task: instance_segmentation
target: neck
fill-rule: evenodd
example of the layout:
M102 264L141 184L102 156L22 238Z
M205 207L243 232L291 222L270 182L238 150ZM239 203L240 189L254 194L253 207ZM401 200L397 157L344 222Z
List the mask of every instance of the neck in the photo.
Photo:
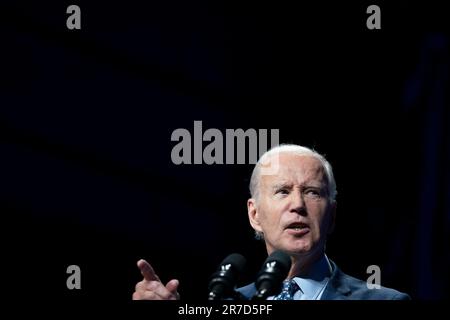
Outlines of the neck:
M309 255L291 255L292 265L287 278L292 278L296 276L303 276L307 275L314 263L318 261L324 255L324 251L323 250L319 250L318 252L313 253Z

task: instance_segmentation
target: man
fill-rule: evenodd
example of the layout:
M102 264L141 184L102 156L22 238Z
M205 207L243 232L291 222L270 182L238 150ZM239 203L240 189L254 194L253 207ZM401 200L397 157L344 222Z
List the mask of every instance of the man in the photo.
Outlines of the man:
M336 216L336 185L331 166L325 158L313 150L298 145L282 145L269 150L260 158L253 171L250 183L251 197L247 203L249 221L256 233L257 237L264 240L269 255L276 250L281 250L291 256L292 265L280 295L267 299L284 300L291 300L382 299L407 300L410 296L389 288L369 289L365 282L346 275L325 254L326 236L332 232ZM136 285L136 290L133 295L133 299L165 300L170 299L179 299L177 288L179 284L177 280L171 280L164 286L148 263L141 259L138 264L144 279ZM245 297L250 299L256 292L255 284L251 284L237 290Z

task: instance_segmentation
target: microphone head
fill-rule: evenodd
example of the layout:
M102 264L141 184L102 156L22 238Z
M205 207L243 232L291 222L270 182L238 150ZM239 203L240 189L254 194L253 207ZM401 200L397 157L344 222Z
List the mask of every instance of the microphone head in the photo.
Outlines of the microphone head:
M270 265L273 265L273 261L275 263L280 270L279 272L283 274L287 275L291 267L291 259L289 255L284 252L280 250L276 250L266 259L263 266L263 270L266 268L270 268Z
M291 267L291 259L289 255L281 251L277 250L272 253L265 261L263 265L261 270L258 275L255 284L257 291L253 299L258 300L262 300L273 294L277 294L281 289L283 281L287 276Z
M219 270L223 266L229 265L236 269L236 270L239 274L243 272L246 264L246 259L242 255L237 253L233 253L233 254L228 255L222 262L219 267Z
M230 297L233 295L235 286L239 275L243 272L246 263L246 259L242 255L234 253L226 257L219 266L216 272L210 278L208 287L209 291L209 300L219 300L226 297Z

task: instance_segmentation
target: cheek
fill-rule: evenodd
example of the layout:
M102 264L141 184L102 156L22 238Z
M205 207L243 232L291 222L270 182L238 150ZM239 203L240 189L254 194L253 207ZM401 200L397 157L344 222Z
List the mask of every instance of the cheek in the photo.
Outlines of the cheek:
M258 207L258 209L260 221L265 221L269 220L272 216L272 209L273 207L269 201L265 200L266 201L262 201Z
M276 228L279 224L280 214L278 214L276 210L274 210L273 206L272 208L266 206L266 207L260 209L259 214L260 212L259 219L260 223L266 230L270 230Z
M270 212L264 211L262 211L260 217L260 221L261 225L265 227L266 229L270 229L273 224L274 224L274 219Z
M327 209L326 206L320 205L315 205L317 206L312 206L309 211L311 215L311 218L313 218L314 224L316 228L320 228L320 231L326 231L331 221L331 219L330 214L327 213Z

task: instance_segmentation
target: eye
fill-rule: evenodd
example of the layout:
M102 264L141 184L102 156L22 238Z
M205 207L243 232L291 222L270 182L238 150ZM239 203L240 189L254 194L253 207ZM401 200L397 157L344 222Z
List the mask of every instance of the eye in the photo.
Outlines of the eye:
M289 194L289 190L286 188L280 188L282 189L278 189L276 192L276 194L280 194L284 195Z
M307 189L305 192L306 195L314 198L320 198L321 196L321 192L319 190L315 189Z

